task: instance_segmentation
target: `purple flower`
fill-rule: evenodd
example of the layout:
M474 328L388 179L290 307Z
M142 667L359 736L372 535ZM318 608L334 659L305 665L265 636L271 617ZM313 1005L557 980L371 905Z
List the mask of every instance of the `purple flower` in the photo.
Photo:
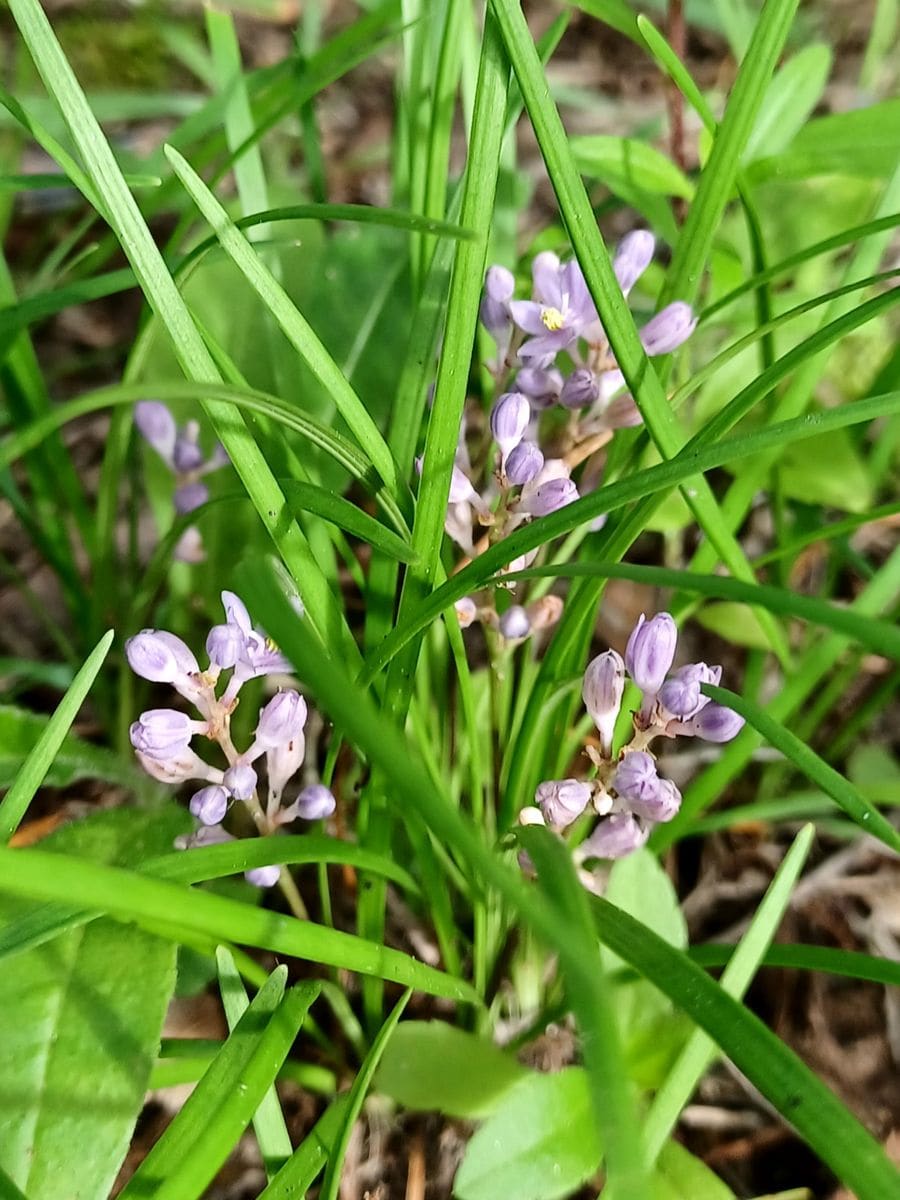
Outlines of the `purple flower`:
M599 733L603 755L610 757L614 730L621 704L624 689L625 667L621 656L612 649L592 659L584 674L582 693L585 706Z
M189 805L191 814L205 826L214 826L219 824L226 814L228 803L228 793L224 787L213 785L201 789L192 796Z
M741 730L745 723L744 718L729 708L710 702L698 712L688 721L671 721L666 728L667 733L698 736L704 740L717 743L722 743L732 740Z
M548 824L557 829L566 828L582 814L591 800L592 790L590 784L569 778L563 780L542 782L535 791L535 800Z
M697 319L689 305L681 301L676 301L667 306L647 323L640 332L640 340L647 354L652 357L669 353L685 342L691 335L696 327Z
M231 591L223 591L221 595L226 617L226 622L237 626L244 638L244 646L240 657L235 666L235 673L230 688L235 682L240 683L247 679L277 673L287 673L291 671L291 665L278 649L259 632L253 629L248 611L238 596Z
M477 607L474 600L471 597L465 596L455 602L454 607L460 627L464 629L470 627L477 617Z
M597 320L597 314L579 266L574 259L562 264L554 253L546 252L536 256L533 265L534 301L510 301L510 309L515 323L525 332L534 336L525 341L519 351L522 360L547 368L559 352L566 348Z
M656 615L649 622L642 613L628 641L625 656L626 670L640 690L648 697L654 697L662 685L673 661L677 642L677 629L671 615L665 612Z
M610 429L629 428L639 426L643 423L643 419L631 394L625 394L611 401L605 410L603 415L605 423Z
M193 779L217 783L222 782L222 772L204 762L188 745L179 750L174 756L161 761L136 750L136 756L141 766L152 778L167 784L179 784Z
M213 626L207 637L206 644L206 649L212 665L221 669L229 669L235 666L243 652L245 644L245 637L241 629L237 624L229 622Z
M297 734L287 741L267 751L266 758L268 781L268 796L270 808L274 808L279 802L285 786L293 777L304 761L305 753L305 738L302 732Z
M523 440L512 450L506 460L505 472L508 482L516 487L531 482L544 466L544 456L540 449L532 442Z
M199 424L195 421L189 421L179 430L174 444L172 460L175 471L180 474L188 474L199 470L204 465L204 456L199 444Z
M577 857L581 862L591 859L601 859L614 860L625 857L640 848L646 842L649 835L649 828L644 826L629 812L611 813L600 821L591 834L577 849Z
M126 641L125 646L126 657L130 667L139 677L155 682L176 683L188 675L199 673L199 664L187 645L180 639L165 631L146 629Z
M684 720L693 717L711 701L701 693L701 684L708 683L718 685L721 679L722 671L721 666L711 667L704 663L687 664L674 673L662 686L659 693L659 699L663 708L674 716Z

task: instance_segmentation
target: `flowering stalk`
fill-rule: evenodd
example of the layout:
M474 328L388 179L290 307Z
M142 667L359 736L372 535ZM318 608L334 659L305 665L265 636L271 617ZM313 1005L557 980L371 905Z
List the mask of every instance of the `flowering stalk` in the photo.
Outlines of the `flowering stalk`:
M542 781L535 792L535 805L519 814L524 824L544 823L561 832L587 813L599 818L586 838L573 849L581 880L588 889L598 892L602 880L586 863L623 858L644 845L656 824L671 820L680 809L681 795L674 782L661 776L649 745L658 737L697 736L712 742L726 742L736 736L745 722L735 711L714 703L700 691L704 683L719 684L723 668L702 663L687 664L670 674L677 647L677 630L671 614L660 613L648 620L642 613L628 640L624 659L611 649L591 660L584 674L582 692L585 706L599 734L599 749L589 745L586 751L596 771L593 779L582 781L571 779ZM620 712L627 674L641 691L641 706L633 716L632 737L616 754L612 740Z
M221 823L235 800L246 807L261 835L269 835L294 819L317 820L330 816L336 808L333 794L320 783L303 789L291 804L282 805L283 791L304 763L307 708L304 698L292 688L279 691L260 709L253 742L240 752L231 736L231 718L238 705L241 687L248 679L290 672L290 664L264 635L253 628L247 608L233 592L221 593L226 620L211 629L205 643L210 663L204 671L185 642L164 630L143 630L126 642L126 655L133 672L150 681L168 683L200 713L199 721L176 709L155 709L144 712L132 725L129 734L140 763L153 777L172 784L197 779L206 785L193 794L188 807L200 825L194 835L180 842L185 847L230 839ZM262 887L278 882L296 915L305 916L302 900L289 873L275 866L245 872L248 881ZM200 757L189 743L198 733L219 746L227 765L224 770L213 766ZM265 808L259 798L258 762L266 760L267 800ZM217 694L223 672L231 672L225 687Z

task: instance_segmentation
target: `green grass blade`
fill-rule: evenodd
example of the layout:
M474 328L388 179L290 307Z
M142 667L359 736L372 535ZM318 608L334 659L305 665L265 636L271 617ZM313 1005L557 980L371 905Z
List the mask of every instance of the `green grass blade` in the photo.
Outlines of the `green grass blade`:
M349 1103L349 1095L342 1095L333 1102L278 1174L260 1194L259 1200L295 1200L299 1197L303 1197L328 1159L344 1120L344 1114Z
M335 967L356 971L464 1002L477 1000L472 987L397 951L338 931L204 892L196 891L126 871L37 850L5 850L0 850L0 890L37 899L69 902L89 910L96 909L122 920L135 920L156 925L160 913L178 912L178 922L183 928L223 942L235 941Z
M226 1095L235 1088L260 1041L267 1024L273 1017L284 997L287 967L283 965L276 968L254 998L246 1014L227 1040L195 1090L161 1137L150 1150L121 1194L127 1200L136 1200L140 1197L157 1196L160 1183L187 1158L196 1143L200 1131Z
M170 146L166 148L167 157L186 190L215 232L223 248L256 292L301 357L329 393L339 411L389 489L397 498L403 494L403 485L392 456L378 428L316 334L228 216L225 210L182 156Z
M799 834L785 856L763 898L757 907L749 927L723 973L719 984L727 994L738 1000L742 999L780 925L795 885L806 862L815 832L813 825L807 825ZM680 1113L715 1055L715 1045L706 1034L698 1030L692 1034L653 1100L646 1116L643 1131L645 1150L649 1162L654 1163L676 1124Z
M6 795L0 803L0 843L7 843L22 820L33 797L50 768L96 677L108 653L115 634L110 630L102 638L76 676Z
M900 852L900 835L886 818L848 781L782 724L763 709L746 698L719 687L704 685L709 695L718 702L735 710L761 735L812 782L828 795L866 832L879 839L896 852Z
M355 1077L341 1121L333 1142L320 1194L321 1200L338 1200L340 1188L341 1170L354 1124L359 1114L375 1073L391 1037L410 998L411 993L408 989L402 995L380 1030Z
M253 1115L253 1125L267 1177L271 1179L290 1157L293 1149L275 1088L271 1086L265 1093ZM215 953L221 998L229 1032L233 1032L249 1006L249 1000L233 958L227 948L220 946Z
M792 944L771 946L760 961L760 966L812 971L869 981L895 987L900 985L900 962L857 952L840 950L832 947ZM689 954L695 962L704 967L719 967L727 965L736 948L734 945L715 943L692 947Z

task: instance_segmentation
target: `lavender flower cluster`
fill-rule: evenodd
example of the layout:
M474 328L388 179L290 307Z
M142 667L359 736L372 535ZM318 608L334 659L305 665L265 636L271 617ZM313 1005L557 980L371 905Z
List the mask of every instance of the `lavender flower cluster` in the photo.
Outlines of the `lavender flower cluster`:
M480 320L497 344L496 360L489 365L499 393L490 414L490 431L497 450L495 467L480 490L474 485L480 473L470 460L465 425L461 428L444 529L470 560L526 522L560 509L599 484L602 467L601 451L617 429L639 424L642 418L628 393L577 261L562 261L551 251L534 258L532 299L516 300L513 273L501 266L492 266L487 273ZM518 640L558 619L561 607L543 604L535 611L517 604L499 616L491 603L464 597L455 608L464 628L478 618L509 640ZM697 324L690 305L677 300L656 314L639 333L648 356L667 354L685 342ZM638 230L623 238L612 265L625 297L652 261L656 241L650 232ZM570 413L564 432L549 445L540 445L543 413L554 406ZM511 561L508 573L531 565L538 550ZM577 485L571 474L584 463Z
M192 420L179 427L167 405L157 401L140 401L135 405L134 418L137 429L174 475L175 486L173 497L174 506L178 515L185 515L202 506L209 498L209 490L202 477L229 464L230 460L224 448L218 442L207 459L198 443L200 428L198 422ZM196 563L203 560L204 554L200 532L194 525L187 528L174 549L174 556L177 560Z
M307 704L295 689L280 690L260 709L254 739L241 753L232 742L230 723L244 683L253 678L290 672L290 664L272 643L252 625L247 608L233 592L222 592L225 621L212 627L205 642L210 664L202 671L192 651L180 638L164 630L145 629L125 643L126 656L133 671L146 680L169 684L199 712L199 720L171 707L144 711L130 729L130 738L141 766L155 779L176 785L192 779L206 784L190 798L190 811L200 824L196 833L178 843L184 848L231 839L221 824L234 800L246 805L262 835L296 819L319 820L335 811L335 799L329 789L320 783L304 787L289 805L282 805L284 789L304 763ZM220 746L228 766L224 770L208 764L190 745L197 734ZM281 868L276 865L246 871L246 879L259 886L270 886L278 880ZM254 764L266 758L267 803L264 809L258 796L259 778ZM216 694L223 672L231 673L220 695Z
M674 783L658 774L657 762L647 748L656 737L694 736L719 744L735 738L745 721L731 709L712 702L700 689L704 683L719 685L723 668L701 662L688 664L672 672L677 644L677 630L672 616L664 611L648 620L642 614L628 641L624 659L612 649L594 658L584 672L582 698L598 732L599 750L590 745L586 751L596 769L596 776L584 782L573 778L541 782L535 793L536 806L524 809L519 819L526 824L543 823L560 832L589 811L600 818L589 835L573 851L584 883L594 891L598 885L592 873L582 868L592 860L618 860L643 846L656 824L671 820L680 808L682 796ZM641 692L641 706L633 716L633 736L617 756L613 752L613 738L628 675Z

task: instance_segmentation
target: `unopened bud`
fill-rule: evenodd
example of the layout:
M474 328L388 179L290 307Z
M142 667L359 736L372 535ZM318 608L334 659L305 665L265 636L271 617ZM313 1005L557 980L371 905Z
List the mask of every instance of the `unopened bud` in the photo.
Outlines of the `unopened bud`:
M527 497L523 497L518 506L518 511L537 517L548 515L575 501L579 498L577 487L571 479L552 479L540 485Z
M582 693L585 706L599 733L602 751L608 759L611 755L614 731L624 691L625 667L621 656L612 649L592 659L584 674Z
M544 408L558 401L563 387L563 378L559 370L534 367L524 367L517 373L515 381L516 388L527 396L537 408Z
M257 774L253 767L246 763L237 763L224 772L223 785L237 799L243 801L249 800L257 787L258 779Z
M506 460L505 471L508 482L516 487L529 483L540 471L544 464L544 456L540 449L532 442L523 440L511 451Z
M600 391L597 378L593 371L587 368L578 368L569 375L564 384L560 396L560 403L568 409L580 409L593 404L598 398Z
M649 835L649 828L642 825L631 813L621 812L611 814L600 821L591 834L577 849L577 859L581 862L591 859L616 860L625 857L638 849L646 842Z
M572 779L555 781L547 781L540 783L535 793L535 800L548 824L557 829L566 828L582 814L591 800L592 790L590 784Z
M298 692L288 689L275 695L260 712L256 733L256 746L268 750L284 745L301 735L307 716L306 702Z
M174 505L177 513L184 515L197 509L207 502L209 498L209 490L206 485L201 482L195 481L183 485L176 489L173 498Z
M626 754L613 776L612 785L619 796L636 815L656 822L672 820L681 805L681 794L672 782L658 775L656 763L651 755L643 751L632 751Z
M531 623L525 608L519 605L513 605L500 616L498 624L499 631L506 640L520 640L526 638L531 631Z
M658 614L648 621L642 613L628 641L625 656L626 670L639 689L647 696L655 696L662 685L673 662L677 641L677 628L670 614L664 612Z
M468 628L477 618L477 607L474 600L470 597L466 596L455 602L454 608L461 628Z
M336 809L336 801L332 792L322 783L306 786L298 795L292 807L296 810L296 814L299 818L310 821L325 819L333 814Z
M280 877L281 873L281 867L277 865L271 865L262 867L251 869L244 873L245 880L254 886L261 888L268 888L274 886Z
M204 825L210 826L219 824L226 814L228 803L228 793L223 786L209 786L194 793L189 803L190 813Z
M500 396L493 408L490 420L491 431L495 440L501 448L504 463L511 450L520 443L531 419L531 406L526 396L519 392L509 392Z
M653 356L670 353L687 340L696 328L697 320L689 304L681 301L676 301L666 307L649 321L640 332L640 340L647 354Z
M694 716L711 701L701 691L701 685L705 683L717 684L721 681L722 666L710 667L706 663L687 664L674 673L661 687L659 697L662 707L674 716L686 720Z
M171 466L177 433L177 429L174 417L166 405L161 402L149 400L139 402L135 405L134 416L135 425L148 444Z
M623 293L626 297L637 280L643 273L651 262L655 246L654 236L646 230L635 230L620 241L615 256L613 266L615 274Z
M745 723L744 718L733 710L712 702L704 707L688 721L671 723L667 728L667 732L674 726L672 731L690 736L698 736L704 740L717 743L722 743L732 740L741 730Z
M206 648L211 664L222 669L232 668L240 658L244 650L246 639L239 626L232 622L228 622L213 626L208 635L206 642Z

